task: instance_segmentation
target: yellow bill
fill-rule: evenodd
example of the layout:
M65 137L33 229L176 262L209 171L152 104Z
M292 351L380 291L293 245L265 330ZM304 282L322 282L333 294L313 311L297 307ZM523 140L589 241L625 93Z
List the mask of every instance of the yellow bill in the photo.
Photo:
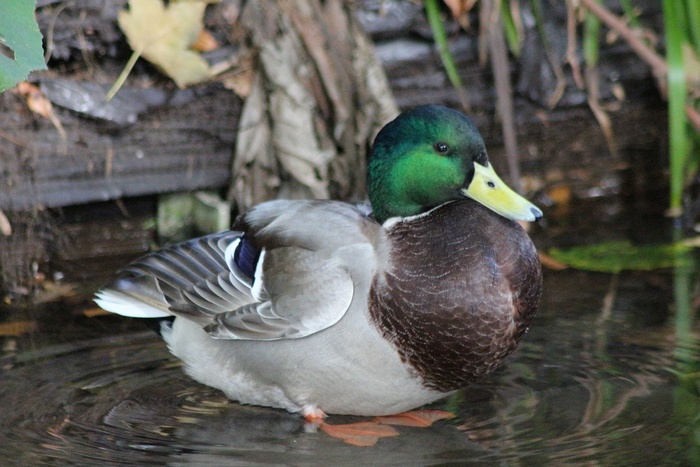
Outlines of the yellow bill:
M468 187L461 190L464 194L499 214L512 220L537 221L542 217L542 211L529 201L517 193L508 186L498 177L491 164L484 166L475 162L475 174Z

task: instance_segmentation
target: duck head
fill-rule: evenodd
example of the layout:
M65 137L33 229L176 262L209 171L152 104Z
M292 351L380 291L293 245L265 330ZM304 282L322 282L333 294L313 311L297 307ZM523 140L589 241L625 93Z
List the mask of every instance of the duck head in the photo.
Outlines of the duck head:
M472 198L500 215L513 220L537 221L543 216L541 210L507 186L496 173L489 161L483 139L472 121L461 113L445 107L431 105L418 107L403 113L383 128L375 139L370 156L368 170L368 180L369 196L376 219L382 223L392 217L405 217L419 214L449 201L467 198Z

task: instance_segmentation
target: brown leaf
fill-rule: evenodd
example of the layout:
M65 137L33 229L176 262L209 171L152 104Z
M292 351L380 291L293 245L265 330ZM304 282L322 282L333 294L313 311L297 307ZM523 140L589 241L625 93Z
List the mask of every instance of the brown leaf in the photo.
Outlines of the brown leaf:
M191 48L196 51L201 52L209 52L218 48L219 44L217 40L205 29L201 29L198 36L196 41L192 44Z
M35 329L37 324L36 321L29 320L27 321L17 321L6 323L0 323L0 336L5 337L11 336L14 337L20 336L28 333Z
M457 22L465 29L469 27L469 22L468 15L470 10L472 9L476 2L476 0L442 0L445 4L450 10L452 15Z
M223 84L227 89L231 89L240 97L244 99L248 97L252 91L255 78L255 74L254 61L250 53L246 52L241 52L234 61L225 64L223 69L218 71L216 66L211 68L214 75L221 75L223 79Z
M17 85L18 91L25 97L28 108L33 112L41 116L49 119L58 131L62 139L66 139L66 133L60 121L53 112L52 104L44 95L38 87L27 82L22 82Z
M246 31L251 48L259 52L254 64L257 69L252 80L241 77L243 84L253 83L240 118L233 172L233 181L229 196L241 208L272 198L324 198L333 197L358 199L365 195L364 184L365 163L368 144L379 128L398 113L383 69L375 57L371 44L342 1L310 2L300 0L276 3L280 8L269 8L265 2L246 2L240 18L241 30Z

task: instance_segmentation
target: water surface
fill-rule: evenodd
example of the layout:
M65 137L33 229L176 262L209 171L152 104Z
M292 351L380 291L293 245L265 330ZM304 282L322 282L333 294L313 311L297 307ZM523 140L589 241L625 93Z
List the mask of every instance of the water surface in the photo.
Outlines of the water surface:
M244 406L226 400L221 393L190 380L157 336L132 320L116 316L85 317L75 311L77 304L61 303L21 310L3 309L2 320L34 321L34 329L18 337L0 337L0 457L3 465L213 465L311 465L318 464L451 465L700 465L700 345L698 340L697 303L690 302L690 310L678 310L679 284L685 284L689 301L697 278L691 271L624 272L616 275L569 270L546 270L542 305L532 327L517 350L493 376L429 407L453 412L457 418L425 428L397 427L400 436L381 439L374 447L355 447L321 433L308 433L299 417L279 410ZM548 236L534 232L540 246L577 241L576 234L556 238L556 225L549 225ZM329 423L355 422L363 418L332 416ZM616 230L612 236L635 237L639 232ZM588 233L587 237L606 236Z

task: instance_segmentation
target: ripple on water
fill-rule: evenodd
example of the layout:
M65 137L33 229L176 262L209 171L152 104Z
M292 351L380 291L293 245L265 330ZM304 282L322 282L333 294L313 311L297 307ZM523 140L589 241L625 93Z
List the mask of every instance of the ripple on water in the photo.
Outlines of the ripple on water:
M636 329L612 319L602 332L590 324L591 316L550 319L545 311L513 357L491 377L432 406L458 414L455 420L424 429L398 427L401 436L383 439L373 448L355 448L320 433L306 433L299 417L280 410L243 406L226 400L220 392L191 381L154 333L139 333L53 346L0 359L0 457L5 465L305 465L327 463L417 465L460 463L489 465L507 463L575 465L594 462L606 465L684 464L689 460L685 454L698 422L682 411L698 401L697 379L677 374L676 346L668 336L669 328L656 328L651 337L648 328ZM696 341L683 348L685 357L699 361L700 351ZM353 421L358 418L333 416L330 423ZM683 396L691 405L678 405Z

